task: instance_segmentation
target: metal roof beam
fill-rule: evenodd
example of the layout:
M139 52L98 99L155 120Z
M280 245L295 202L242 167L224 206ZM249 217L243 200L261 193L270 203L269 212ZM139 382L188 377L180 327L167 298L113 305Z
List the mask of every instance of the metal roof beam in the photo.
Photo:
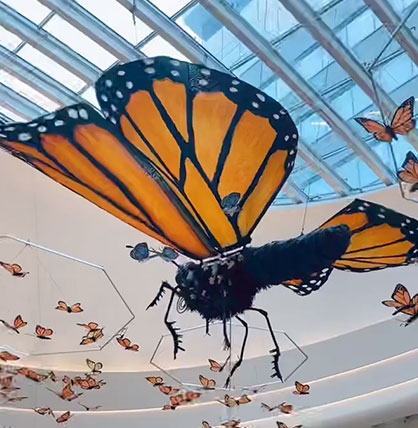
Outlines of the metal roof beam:
M223 0L200 0L198 1L222 23L266 64L313 109L326 120L330 126L347 144L374 172L385 184L390 185L396 182L396 177L390 169L362 140L355 130L349 126L343 118L320 96L318 92L289 65L264 37L263 37L242 17L227 3Z
M32 65L14 53L5 48L0 45L0 67L35 89L39 92L58 103L58 104L65 105L81 102L86 102L83 98L42 71Z
M24 116L29 119L32 119L47 113L44 109L39 106L28 99L24 97L7 86L1 83L0 84L0 99L19 115Z
M386 117L391 116L396 109L397 106L390 96L379 86L377 82L373 83L371 75L362 65L352 53L335 35L335 34L305 0L279 0L286 8L311 34L337 62L358 85L373 101L378 106L382 109ZM408 139L418 151L418 134L416 130L408 135Z
M77 3L69 0L39 0L40 3L54 11L73 26L79 30L102 47L108 51L122 62L126 62L147 57L143 53L138 50L120 35L97 18Z
M283 187L283 191L289 199L291 199L297 204L303 203L307 201L308 199L307 195L296 185L292 182L290 178L289 177Z
M402 20L387 0L364 0L364 1L387 29L390 34L393 34L395 30L398 30L394 36L394 37L405 50L414 63L418 66L418 42L407 25L403 25L398 29L398 27L402 24Z
M39 27L31 21L23 16L7 5L0 1L0 21L4 28L20 37L23 40L55 61L86 82L91 83L95 82L100 76L102 72L99 68L80 55L46 31Z
M322 177L327 184L338 194L341 196L345 196L353 192L352 191L351 187L337 174L324 162L320 159L316 153L299 137L298 146L298 153L301 157L318 175Z
M223 64L214 57L205 49L192 37L160 10L150 2L146 0L116 0L123 6L140 19L147 25L155 31L169 43L191 61L203 64L210 68L225 72L231 73Z

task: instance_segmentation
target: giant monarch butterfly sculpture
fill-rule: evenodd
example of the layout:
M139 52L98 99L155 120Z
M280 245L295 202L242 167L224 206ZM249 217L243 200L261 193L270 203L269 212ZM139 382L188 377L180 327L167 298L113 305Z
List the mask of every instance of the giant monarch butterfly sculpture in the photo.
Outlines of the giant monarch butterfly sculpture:
M97 81L96 90L103 116L86 104L73 105L27 123L0 126L0 146L63 185L134 227L194 260L179 266L174 285L164 282L149 307L156 306L166 290L171 292L164 322L174 338L174 357L181 349L181 338L169 316L175 296L182 299L187 310L198 312L206 321L221 320L224 324L234 316L245 328L244 340L238 360L232 366L226 385L243 360L249 328L240 314L250 309L264 316L274 344L273 357L274 376L282 378L279 368L280 351L266 311L252 307L254 297L262 290L281 283L302 296L317 290L326 282L333 268L355 272L364 272L409 264L416 258L418 221L373 203L356 199L315 231L297 238L269 243L257 248L249 246L252 233L290 174L295 163L298 135L295 125L283 107L272 98L235 77L204 67L164 57L156 57L115 66ZM225 344L230 343L224 328Z

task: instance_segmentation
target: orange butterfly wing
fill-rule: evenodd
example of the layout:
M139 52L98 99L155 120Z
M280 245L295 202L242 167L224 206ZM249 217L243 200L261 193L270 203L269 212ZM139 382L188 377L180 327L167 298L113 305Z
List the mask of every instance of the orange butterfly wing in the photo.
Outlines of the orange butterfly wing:
M0 358L1 360L6 362L9 361L15 361L20 359L21 358L17 356L10 353L6 351L1 351L0 354Z
M80 303L76 303L70 307L71 311L71 312L76 313L78 313L83 312L83 308L82 310L81 305Z
M296 380L295 385L296 391L295 391L292 393L300 395L309 394L310 386L307 384L303 384L297 381Z
M15 319L13 324L16 329L19 329L25 327L27 324L27 322L23 321L22 317L19 314Z
M391 126L396 133L401 135L405 135L409 133L415 126L415 120L413 120L414 110L414 106L415 98L412 96L406 100L399 106L394 115Z
M367 272L387 268L408 265L414 262L418 255L418 221L383 206L367 201L356 199L326 222L319 228L324 229L332 226L347 225L351 233L351 241L345 253L329 267L323 269L321 273L313 273L309 278L293 279L283 284L300 295L306 295L319 289L327 280L333 268L355 272Z
M59 417L56 420L57 423L63 423L69 420L72 416L70 412L68 411L64 413Z
M130 225L193 258L201 259L248 243L252 232L283 185L294 166L298 136L294 123L279 103L257 89L227 74L160 56L151 67L141 60L115 67L105 73L97 82L96 89L106 120L86 104L73 105L37 119L33 123L0 126L0 146L22 159L53 179ZM239 196L233 207L227 207L232 197Z
M379 141L386 142L392 142L393 137L386 129L384 125L374 120L362 117L355 118L356 122L363 126L364 129L369 133L373 134L374 138Z

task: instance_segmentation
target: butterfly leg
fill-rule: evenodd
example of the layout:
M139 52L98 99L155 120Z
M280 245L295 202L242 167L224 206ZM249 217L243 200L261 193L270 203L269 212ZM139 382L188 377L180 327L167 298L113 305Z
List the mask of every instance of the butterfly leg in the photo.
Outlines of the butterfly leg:
M248 330L248 325L244 320L237 316L234 317L239 320L245 329L243 341L241 347L240 355L239 355L238 359L232 368L227 378L225 383L224 388L228 388L230 385L231 380L233 375L238 368L239 368L242 363L244 356L245 349L248 336L249 328Z
M173 304L174 298L176 295L176 289L167 284L166 288L168 288L172 291L169 302L164 319L164 321L173 338L174 346L174 359L176 359L177 354L179 350L185 351L185 349L179 345L182 343L182 335L178 333L179 329L173 325L177 322L168 320L171 308Z
M227 326L225 318L223 321L223 326L224 344L224 350L226 350L230 349L231 345L231 343L227 333Z
M283 383L283 379L280 370L279 365L280 349L272 327L268 314L265 310L257 308L249 308L248 310L255 311L259 313L265 318L267 326L274 344L274 348L270 352L273 356L273 368L274 372L271 377L278 377Z
M165 293L165 290L168 289L174 292L175 289L169 284L165 281L163 281L161 286L156 296L148 306L146 309L147 310L152 307L156 306L158 303L163 297Z

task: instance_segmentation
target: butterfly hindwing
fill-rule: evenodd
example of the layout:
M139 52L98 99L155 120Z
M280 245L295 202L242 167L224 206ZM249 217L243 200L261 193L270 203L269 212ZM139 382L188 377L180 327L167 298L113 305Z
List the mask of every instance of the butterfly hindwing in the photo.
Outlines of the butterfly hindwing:
M322 225L320 229L341 225L346 225L350 228L351 237L350 244L344 254L331 265L319 274L314 273L308 278L294 278L284 282L283 284L297 293L302 295L306 295L320 288L325 282L331 272L332 268L354 272L365 272L406 265L413 263L418 256L418 221L383 206L367 201L356 199ZM326 275L321 277L322 273Z
M401 135L405 135L412 130L415 126L415 120L413 119L414 111L414 106L415 98L412 96L403 102L397 109L393 117L392 121L391 126L394 132Z

